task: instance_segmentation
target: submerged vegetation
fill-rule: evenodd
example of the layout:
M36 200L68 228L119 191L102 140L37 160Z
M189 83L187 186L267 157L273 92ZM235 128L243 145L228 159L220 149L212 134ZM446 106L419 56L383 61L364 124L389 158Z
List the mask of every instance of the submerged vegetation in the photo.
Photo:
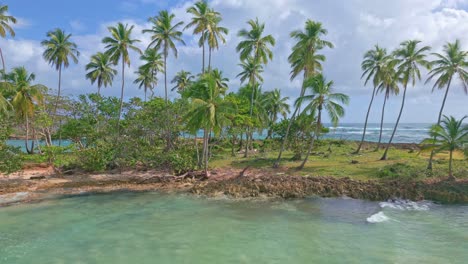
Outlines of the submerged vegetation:
M220 167L255 168L286 173L314 176L352 177L358 179L422 179L433 176L468 178L466 157L468 140L467 126L453 117L442 118L449 88L456 80L468 93L468 51L462 51L460 42L447 43L442 54L428 54L430 48L418 40L406 40L392 53L379 46L365 53L362 65L364 85L372 84L371 98L365 120L363 136L361 142L322 139L329 130L322 119L327 115L335 127L346 112L345 107L352 98L334 90L333 81L326 78L323 50L335 48L327 39L327 31L319 21L306 20L304 29L293 31L290 35L296 42L288 59L291 66L291 80L301 79L302 85L294 105L288 104L280 89L273 87L263 87L263 72L266 65L274 59L272 49L276 43L267 26L257 19L248 20L248 29L241 29L237 34L241 39L238 46L240 72L237 76L241 85L237 93L229 89L230 82L211 60L213 54L227 38L228 29L222 26L222 15L210 7L207 1L200 1L186 10L192 17L186 26L168 11L161 11L157 16L149 18L151 28L143 30L152 40L144 52L135 45L140 41L132 36L134 26L120 23L108 28L110 34L102 40L106 49L91 56L86 67L86 78L97 88L97 92L70 97L61 96L61 78L63 69L79 59L79 48L73 41L73 36L59 29L48 32L47 39L42 42L44 59L59 72L57 93L42 85L34 83L35 75L23 67L2 70L0 88L0 171L8 174L20 169L23 162L45 162L54 167L57 174L79 171L96 172L119 169L169 170L178 175L202 169L206 178L210 176L210 168ZM403 114L407 91L423 78L424 69L430 70L427 82L436 79L434 88L446 89L438 120L421 146L402 148L391 144ZM400 110L389 143L381 142L382 124L378 144L365 143L366 127L374 99L380 92L385 98L381 112L381 124L389 121L384 119L386 99L402 94ZM172 101L168 96L168 82L167 61L178 57L178 44L184 45L182 30L189 30L200 37L198 43L202 49L201 72L193 74L182 69L171 81L180 96ZM141 61L133 83L144 90L143 100L136 96L125 102L125 69L133 63L130 59L130 52L139 53ZM0 36L5 37L7 31L14 37L14 17L5 15L9 7L0 6ZM100 88L111 86L117 75L121 76L120 98L102 96ZM27 154L5 144L8 137L24 138ZM154 90L164 90L164 98L154 97ZM254 139L254 133L263 133L267 133L265 139ZM164 84L160 85L157 74L164 73Z

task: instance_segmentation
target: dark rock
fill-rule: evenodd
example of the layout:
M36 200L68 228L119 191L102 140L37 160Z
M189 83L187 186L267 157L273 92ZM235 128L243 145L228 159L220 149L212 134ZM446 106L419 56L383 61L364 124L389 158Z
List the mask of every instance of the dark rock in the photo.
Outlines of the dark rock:
M352 164L357 164L360 162L356 160L352 160L351 163Z
M30 180L40 180L45 179L45 176L32 176L31 175Z

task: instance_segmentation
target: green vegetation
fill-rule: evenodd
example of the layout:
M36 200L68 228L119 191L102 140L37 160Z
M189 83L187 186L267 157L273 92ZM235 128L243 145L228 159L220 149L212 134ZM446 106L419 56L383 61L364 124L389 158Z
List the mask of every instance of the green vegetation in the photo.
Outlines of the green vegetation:
M183 69L171 79L180 97L171 100L168 96L167 61L171 53L178 57L178 44L184 45L182 29L184 21L178 21L175 15L163 10L156 16L149 18L150 28L142 30L152 38L145 50L138 47L139 40L133 37L134 25L119 23L108 28L110 34L102 40L106 49L91 56L86 67L86 79L97 86L97 93L82 94L72 98L61 95L61 70L78 61L79 49L70 35L58 28L47 33L47 39L42 42L44 59L58 71L59 82L57 94L41 84L34 84L35 75L22 66L3 71L0 86L0 171L10 173L21 168L22 162L51 164L59 174L71 171L101 172L109 170L140 169L170 170L177 175L202 169L207 177L211 168L228 167L240 168L253 167L274 173L288 173L315 176L320 175L361 179L422 179L427 177L444 176L466 178L466 125L452 117L440 121L452 78L457 78L468 93L467 52L462 50L459 41L445 45L443 54L432 54L434 61L430 61L429 47L416 40L405 41L394 51L388 54L385 48L378 46L365 53L362 64L364 84L372 83L372 94L364 125L365 130L375 96L381 92L385 97L380 118L383 125L387 99L392 95L397 96L402 88L401 106L390 141L385 145L381 142L382 124L379 142L375 144L365 143L365 133L359 143L336 140L324 140L322 136L330 131L322 120L327 115L335 127L346 112L345 107L350 100L348 95L334 91L333 81L327 79L322 64L327 58L321 52L335 45L326 39L327 31L320 22L307 20L303 29L294 31L289 35L296 41L288 58L291 68L291 81L301 78L302 85L294 105L289 105L280 88L263 87L265 65L273 60L273 51L276 41L267 31L268 27L256 19L248 20L248 29L241 29L237 34L240 39L236 49L240 57L238 80L241 86L236 92L230 90L231 81L224 77L222 70L214 67L211 62L212 53L225 41L229 30L221 26L222 15L211 8L207 1L198 1L186 11L192 17L184 29L191 29L194 35L199 35L199 45L202 49L201 72L193 74ZM404 109L408 85L414 86L422 77L422 68L431 69L428 81L437 78L434 87L446 89L438 122L422 145L423 150L430 149L431 153L419 152L419 146L411 145L411 149L391 145ZM125 70L131 63L139 65L133 84L144 90L144 98L134 97L125 102ZM10 25L16 21L13 16L6 16L8 7L0 5L0 36L5 37L5 32L15 35ZM100 88L111 86L118 73L121 78L120 98L102 96ZM24 138L27 152L22 154L17 149L6 146L5 140L12 135ZM153 95L159 85L157 73L164 73L164 99ZM69 146L53 145L53 139L65 139L73 143ZM253 133L268 131L264 140L254 140ZM138 63L129 59L132 51L140 55ZM434 171L425 169L428 160L432 170L432 162L436 164ZM122 66L120 72L115 69L116 65ZM385 146L383 155L378 151ZM46 146L38 144L43 139ZM388 156L390 148L394 155Z

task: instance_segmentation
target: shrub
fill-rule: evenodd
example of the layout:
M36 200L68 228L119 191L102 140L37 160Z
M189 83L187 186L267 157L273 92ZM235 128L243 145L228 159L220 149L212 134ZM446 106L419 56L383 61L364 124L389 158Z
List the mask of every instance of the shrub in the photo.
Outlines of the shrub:
M0 142L0 172L6 173L7 175L17 171L21 170L23 165L23 160L22 158L20 149L15 147L9 146L2 142Z
M103 171L112 167L115 163L116 150L113 144L105 143L107 142L98 141L94 145L87 148L78 152L78 162L80 167L85 170L95 172Z
M407 178L405 179L417 178L420 174L420 172L418 171L413 167L409 165L402 163L397 163L395 164L387 165L382 168L378 170L377 176L381 178L394 179L400 179Z

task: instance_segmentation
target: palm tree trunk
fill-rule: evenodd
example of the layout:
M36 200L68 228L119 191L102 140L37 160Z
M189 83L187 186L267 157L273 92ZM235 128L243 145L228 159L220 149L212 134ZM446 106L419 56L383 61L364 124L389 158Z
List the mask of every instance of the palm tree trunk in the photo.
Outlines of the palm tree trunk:
M98 86L98 94L100 97L100 86Z
M453 161L453 150L450 150L449 161L449 179L453 180L456 178L453 175L452 163Z
M368 120L370 112L373 102L373 101L375 97L376 87L375 85L372 94L372 96L369 104L368 109L365 120L364 129L361 141L359 145L357 150L353 153L355 154L359 154L360 151L365 138L365 136L367 128Z
M165 52L164 55L164 71L165 87L165 102L167 106L168 99L167 84L167 52Z
M407 84L405 84L404 89L403 95L402 102L400 110L396 123L389 141L387 145L384 153L380 160L387 160L387 157L388 151L390 147L395 134L398 127L399 122L404 108L405 101L407 89Z
M118 120L118 128L117 130L120 135L120 121L122 113L123 107L124 88L125 82L125 65L124 58L122 55L122 82L121 91L120 104Z
M213 48L209 47L209 55L208 66L208 70L211 71L211 61L212 53L212 49Z
M203 148L203 157L204 171L206 176L208 176L208 131L205 127L204 131Z
M195 133L194 136L194 142L196 150L197 160L197 165L200 169L201 167L201 162L199 150L197 138L197 133Z
M304 167L310 155L314 145L315 139L318 138L319 133L321 128L321 112L322 110L320 106L319 105L319 109L317 122L316 129L315 133L312 138L308 150L304 159L300 166L297 168L301 171Z
M205 35L203 31L202 33L202 42L203 40L202 47L202 73L205 73Z
M1 47L0 49L0 56L2 61L3 73L6 74L6 70L3 54Z
M55 120L57 117L57 110L60 99L61 91L61 81L62 65L59 65L59 74L58 87L58 91L56 100L54 108L54 114L52 120L52 125L53 125ZM59 123L59 130L61 129L61 125ZM61 143L60 141L59 144Z
M251 143L253 139L252 137L252 133L251 131L252 129L249 124L247 135L246 133L246 150L244 156L246 159L248 156L248 152L249 146ZM254 102L255 84L255 80L252 80L251 83L252 89L251 98L250 113L250 117L252 120L253 112Z
M382 136L384 120L385 108L386 107L387 95L385 95L384 98L384 102L383 102L381 118L380 129L379 138L375 151L378 151L380 148Z
M446 101L451 83L452 77L450 77L449 82L448 80L446 91L443 100L441 108L439 112L438 121L437 120L437 125L440 125L441 120L443 112L443 111ZM432 170L433 164L433 158L436 152L432 151L429 159L427 168L428 170ZM434 137L434 142L435 144L436 137Z

